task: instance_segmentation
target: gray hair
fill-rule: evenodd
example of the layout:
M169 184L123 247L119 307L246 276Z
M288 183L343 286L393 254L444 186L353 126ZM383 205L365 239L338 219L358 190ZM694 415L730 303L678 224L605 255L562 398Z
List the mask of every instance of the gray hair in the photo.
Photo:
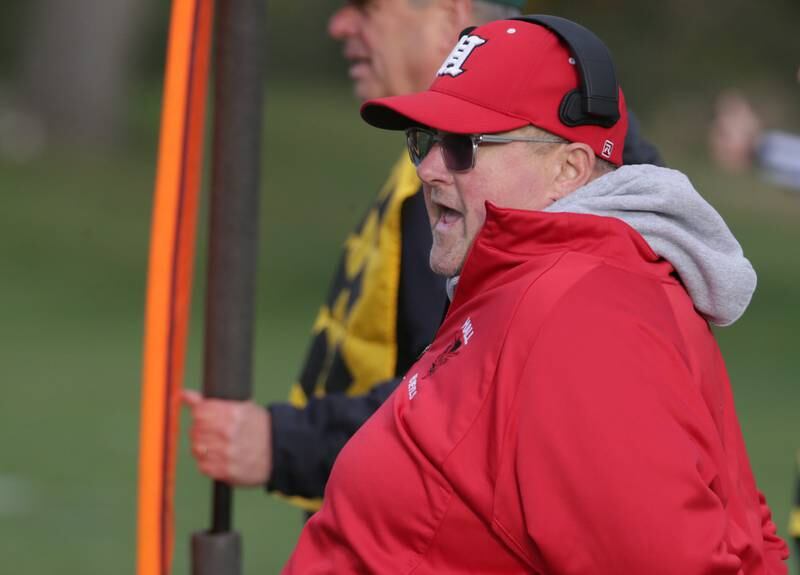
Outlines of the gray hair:
M487 0L473 0L473 19L476 24L482 24L496 20L513 18L521 15L521 11L516 7L494 3Z
M600 176L604 175L613 171L617 169L616 165L602 158L596 156L596 160L594 168L595 175Z
M513 18L521 15L522 12L516 7L495 3L490 0L473 0L472 20L474 24L478 25L487 23L492 21ZM419 8L429 5L432 0L408 0L411 5Z

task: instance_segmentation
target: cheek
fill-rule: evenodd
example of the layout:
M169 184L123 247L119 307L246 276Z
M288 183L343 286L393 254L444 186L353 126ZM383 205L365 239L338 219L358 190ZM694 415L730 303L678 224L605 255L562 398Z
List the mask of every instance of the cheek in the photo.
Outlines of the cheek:
M482 226L486 216L485 200L489 199L491 202L491 198L482 198L477 198L466 204L465 233L470 242L472 241Z
M370 19L369 24L365 29L365 38L367 38L373 53L385 60L386 54L390 54L393 48L402 38L399 34L401 29L397 22L393 22L386 14L374 14Z
M548 183L544 178L535 178L535 177L520 183L519 187L520 193L515 202L519 208L529 210L540 211L548 206L553 202L548 198L550 197Z
M430 222L433 223L435 217L434 212L431 201L431 194L428 186L423 185L423 195L426 212Z
M493 189L491 180L484 177L479 177L478 172L473 171L466 174L468 181L462 181L458 187L462 191L459 195L463 210L466 215L467 233L474 235L484 222L486 213L485 202L489 201L495 204L502 205L492 192Z

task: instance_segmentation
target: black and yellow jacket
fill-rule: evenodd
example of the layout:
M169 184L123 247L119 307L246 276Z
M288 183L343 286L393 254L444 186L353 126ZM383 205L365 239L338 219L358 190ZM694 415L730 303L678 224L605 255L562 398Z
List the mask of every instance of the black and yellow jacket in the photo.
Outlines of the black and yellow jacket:
M430 270L428 263L432 239L419 181L406 155L395 165L386 183L354 232L348 237L325 304L321 306L312 330L312 340L297 383L292 387L289 403L269 405L272 421L273 473L267 488L292 497L292 502L311 511L317 508L335 457L348 439L393 391L400 378L433 338L446 308L445 281Z

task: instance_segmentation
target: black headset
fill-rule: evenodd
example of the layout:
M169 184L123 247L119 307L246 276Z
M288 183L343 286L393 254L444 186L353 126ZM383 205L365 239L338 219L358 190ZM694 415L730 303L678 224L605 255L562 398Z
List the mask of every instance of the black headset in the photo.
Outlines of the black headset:
M560 121L567 126L596 125L608 128L616 124L620 120L619 105L619 88L612 58L610 52L604 43L590 30L572 21L561 17L549 15L527 15L509 19L543 26L557 35L567 45L578 67L580 87L567 93L562 100L559 110ZM462 31L461 36L471 33L476 27L472 26Z

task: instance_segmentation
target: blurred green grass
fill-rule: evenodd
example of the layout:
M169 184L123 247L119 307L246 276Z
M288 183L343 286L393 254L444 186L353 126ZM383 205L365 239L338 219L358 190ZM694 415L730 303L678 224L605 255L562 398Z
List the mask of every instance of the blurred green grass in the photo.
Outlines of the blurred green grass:
M132 115L130 148L111 157L90 157L67 149L25 165L0 163L3 208L0 212L0 291L3 391L0 414L3 450L0 462L0 551L5 571L20 573L130 573L134 571L139 388L145 277L158 113L158 93L145 91ZM338 257L339 247L403 146L399 135L371 130L358 121L356 103L342 86L270 85L266 98L261 239L255 365L255 397L264 402L283 398L304 354L308 330ZM800 273L800 199L749 177L722 177L710 169L702 155L677 145L664 150L672 165L684 170L731 224L759 273L759 288L750 310L734 327L717 330L734 384L740 416L756 474L773 507L780 532L785 535L792 488L794 450L799 444L796 327L800 324L800 306L796 305ZM276 573L286 559L302 526L298 511L257 490L238 493L234 519L245 540L245 573ZM194 471L184 439L181 443L176 504L177 523L174 573L188 573L188 535L208 525L210 484ZM199 387L201 367L204 232L201 228L186 385ZM655 141L673 142L670 132L650 134Z

